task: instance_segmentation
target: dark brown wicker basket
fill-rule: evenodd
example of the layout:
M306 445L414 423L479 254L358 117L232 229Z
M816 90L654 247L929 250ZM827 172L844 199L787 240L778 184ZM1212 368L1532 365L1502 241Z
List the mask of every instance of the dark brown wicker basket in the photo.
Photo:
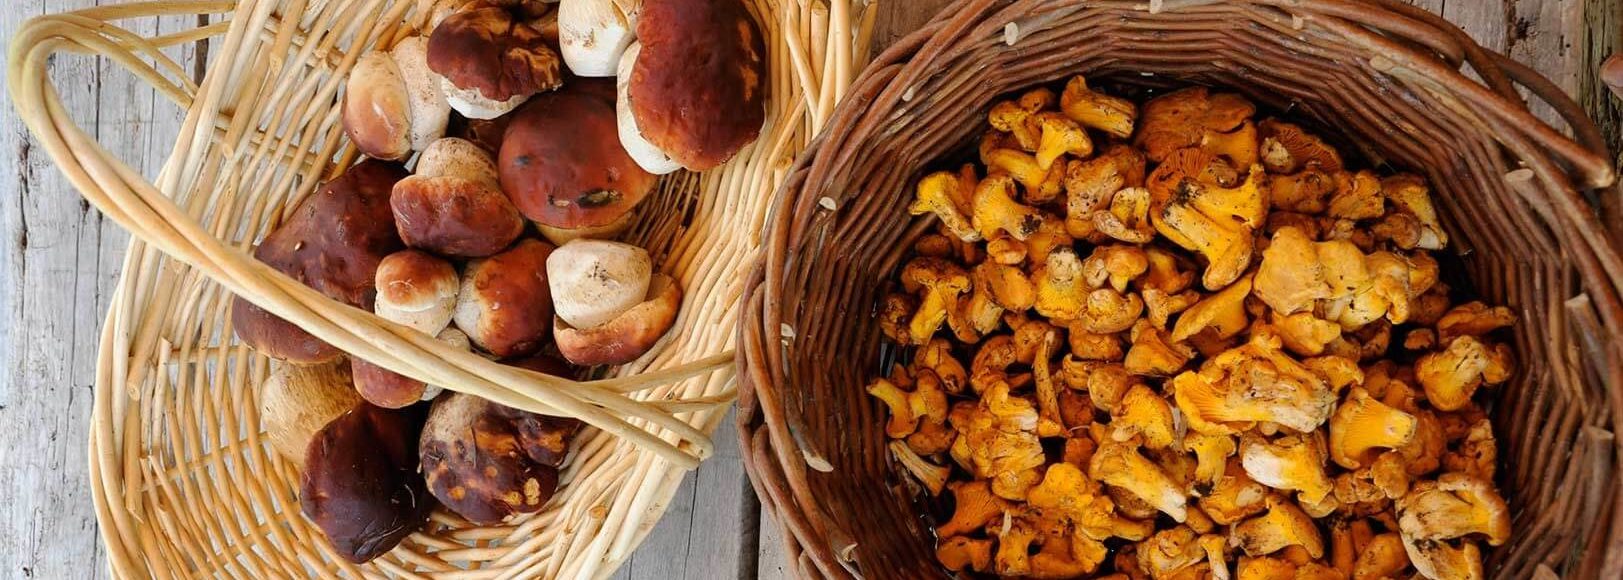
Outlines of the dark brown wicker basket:
M942 577L934 563L929 524L887 457L880 404L864 394L864 381L881 370L881 335L873 312L895 268L929 221L909 217L910 181L977 135L989 105L1002 94L1081 73L1091 80L1150 87L1192 83L1227 87L1345 137L1372 162L1426 173L1432 181L1466 274L1481 295L1519 311L1514 343L1521 368L1515 380L1496 391L1495 423L1503 449L1500 485L1512 504L1516 535L1490 555L1489 568L1497 578L1525 578L1551 571L1568 578L1623 578L1623 517L1613 423L1622 414L1623 337L1623 266L1616 241L1617 216L1598 216L1595 197L1617 195L1610 160L1597 130L1570 99L1536 72L1474 44L1461 30L1431 14L1391 0L1098 1L972 0L953 7L879 56L854 86L821 139L798 160L769 221L769 251L751 283L740 337L743 385L738 417L746 464L761 500L783 528L789 553L802 577ZM1534 118L1517 92L1518 84L1565 116L1575 139ZM1467 63L1481 81L1461 72Z

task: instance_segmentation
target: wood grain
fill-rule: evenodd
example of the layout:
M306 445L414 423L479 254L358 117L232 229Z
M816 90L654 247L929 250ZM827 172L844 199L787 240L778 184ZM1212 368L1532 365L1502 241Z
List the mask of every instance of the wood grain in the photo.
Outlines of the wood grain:
M8 158L0 164L0 426L0 547L0 578L106 578L86 474L86 431L98 334L122 261L128 236L83 203L56 172L8 106L0 108L0 149ZM790 578L796 566L784 552L778 526L762 516L739 466L737 444L731 419L721 422L714 459L686 478L665 518L615 577L623 579ZM1623 0L1414 0L1414 4L1444 14L1483 42L1539 69L1576 96L1601 125L1615 152L1622 145L1623 105L1596 82L1592 72L1601 60L1623 46ZM65 57L53 63L53 73L67 106L109 149L148 176L156 175L172 143L183 113L111 64L97 59ZM914 29L952 0L881 0L876 50ZM25 18L120 0L11 0L0 13L0 38L6 38ZM197 26L196 17L178 16L124 23L139 35L169 32ZM169 48L170 55L188 69L203 70L199 46Z

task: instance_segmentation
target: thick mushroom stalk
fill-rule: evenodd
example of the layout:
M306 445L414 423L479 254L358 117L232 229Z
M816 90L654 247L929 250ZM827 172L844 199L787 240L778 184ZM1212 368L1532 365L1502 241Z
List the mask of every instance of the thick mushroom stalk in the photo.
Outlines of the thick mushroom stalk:
M558 11L558 40L563 61L575 75L583 77L615 77L617 66L626 48L633 42L637 16L641 9L641 0L560 0Z

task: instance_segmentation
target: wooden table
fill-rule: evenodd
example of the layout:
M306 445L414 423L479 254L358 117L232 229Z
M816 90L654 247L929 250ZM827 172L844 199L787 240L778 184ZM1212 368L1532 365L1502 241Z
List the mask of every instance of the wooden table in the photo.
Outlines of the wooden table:
M0 147L8 159L0 164L0 578L99 578L107 575L88 489L86 448L97 337L129 237L79 198L52 167L8 106L0 110ZM616 579L780 578L786 576L778 529L762 514L742 471L732 421L726 421L717 435L717 455L685 480L662 521ZM1617 151L1619 107L1592 79L1595 65L1623 44L1623 0L1410 0L1457 22L1485 45L1534 66L1574 94L1593 111L1605 110L1608 135ZM66 105L105 146L148 176L155 175L181 123L182 113L106 61L62 57L52 70ZM951 0L879 0L882 18L874 42L884 45L906 32ZM0 38L5 38L30 16L119 2L115 0L10 0L0 12ZM142 20L128 25L141 36L196 27L193 16ZM171 56L200 74L208 60L207 44L174 48Z

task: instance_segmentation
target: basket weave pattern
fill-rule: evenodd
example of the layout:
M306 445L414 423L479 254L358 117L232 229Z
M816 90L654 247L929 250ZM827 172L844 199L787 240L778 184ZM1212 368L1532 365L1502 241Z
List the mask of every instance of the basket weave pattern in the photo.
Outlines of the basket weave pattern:
M1497 578L1527 578L1542 570L1574 578L1623 578L1623 494L1618 494L1618 441L1611 431L1623 409L1623 303L1623 262L1616 243L1620 216L1599 216L1590 199L1617 194L1609 158L1596 128L1567 96L1532 70L1474 44L1461 30L1432 14L1391 0L1087 1L971 0L947 9L932 22L882 53L857 81L820 141L796 162L769 224L768 253L749 290L741 341L740 433L750 474L764 503L783 527L789 553L803 577L936 578L931 527L886 453L882 406L860 388L895 353L883 352L876 308L910 246L932 223L907 215L912 182L938 159L968 146L991 103L1001 95L1083 73L1091 82L1152 87L1204 84L1240 91L1255 101L1343 134L1371 161L1427 175L1470 281L1487 301L1509 305L1524 322L1514 329L1519 373L1494 393L1503 489L1511 503L1515 536L1490 554L1488 567ZM1529 114L1518 87L1553 106L1570 124L1572 139Z
M100 342L90 451L93 497L113 572L126 578L233 577L593 578L610 575L652 529L686 472L711 452L710 435L734 395L732 355L745 269L757 259L770 196L849 84L866 38L845 1L815 7L777 0L746 0L768 42L768 119L759 139L722 167L702 174L674 173L643 204L629 240L646 248L688 296L672 331L652 352L600 380L578 383L498 365L333 301L252 259L247 251L323 180L343 171L357 156L343 136L339 103L346 73L365 50L416 34L437 5L455 0L165 0L103 7L34 19L12 37L7 83L21 115L62 171L89 202L135 234ZM338 558L298 508L298 471L264 445L257 409L268 360L234 341L228 314L232 294L241 295L336 346L401 374L531 411L579 417L594 426L578 438L556 496L544 511L495 526L475 527L443 509L396 550L362 567ZM63 111L45 65L55 53L94 54L124 66L188 112L180 137L155 183L110 156ZM210 15L214 24L151 39L118 28L117 21L164 15ZM211 67L199 84L160 49L203 39L210 40Z

